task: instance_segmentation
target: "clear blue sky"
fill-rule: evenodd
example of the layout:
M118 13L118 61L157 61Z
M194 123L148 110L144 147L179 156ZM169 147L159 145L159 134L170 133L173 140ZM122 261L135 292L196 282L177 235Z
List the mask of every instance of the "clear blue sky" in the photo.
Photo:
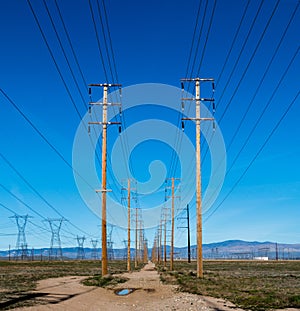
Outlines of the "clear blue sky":
M233 239L300 243L300 191L299 96L256 159L251 162L287 109L299 92L299 40L300 18L299 0L260 0L248 1L222 0L202 2L194 41L193 35L199 4L197 0L181 1L117 1L105 1L119 83L126 87L141 83L160 83L180 87L180 79L186 75L191 46L194 42L187 76L212 77L216 79L216 119L222 132L227 150L227 167L231 168L216 202L204 216L204 243ZM73 140L80 121L35 20L27 0L15 1L1 1L0 8L1 47L0 52L0 84L1 88L51 144L71 163ZM1 153L22 176L54 207L70 222L63 225L62 238L63 246L74 246L76 235L85 234L89 239L100 235L99 220L90 210L80 196L71 170L37 133L5 97L0 93L1 110L0 119L0 131ZM61 13L84 77L84 82L76 64L54 1L46 1L83 98L79 94L42 1L30 0L32 7L57 65L81 117L87 112L85 105L89 100L85 83L103 83L106 79L100 57L88 0L67 1L57 0ZM0 184L44 217L60 217L57 213L38 197L1 157L0 162ZM29 247L49 246L50 238L47 222L0 187L0 203L20 215L28 214L32 216L26 230ZM132 157L138 179L145 181L149 176L147 163L160 159L170 168L170 148L153 142L135 149ZM0 250L16 243L16 226L10 217L13 213L0 206ZM168 121L173 114L151 107L124 112L129 124L158 115L160 119ZM99 33L101 49L104 55L108 78L112 80L95 0L91 0ZM126 238L126 229L114 229L115 247L123 247L122 240ZM141 198L140 204L150 205L164 199L162 188L146 202ZM205 187L210 171L210 156L203 158L203 180ZM185 246L186 232L181 229L176 232L175 245ZM195 199L190 202L192 218L192 238L195 243ZM109 167L108 179L113 186L115 198L121 199L121 191L115 184ZM268 103L267 107L244 149L235 160L250 132ZM193 142L194 137L193 128L189 123L187 130ZM152 245L153 229L145 233ZM246 12L239 32L235 35L244 12ZM197 44L201 26L202 34L197 51ZM236 183L251 163L243 179ZM250 102L250 108L238 129ZM204 143L203 157L207 148ZM178 220L178 227L184 223Z

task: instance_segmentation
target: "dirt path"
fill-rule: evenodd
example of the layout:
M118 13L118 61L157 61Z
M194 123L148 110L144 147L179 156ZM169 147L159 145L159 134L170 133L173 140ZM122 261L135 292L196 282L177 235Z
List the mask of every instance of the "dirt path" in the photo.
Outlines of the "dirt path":
M87 310L92 311L96 310L107 311L152 310L179 310L183 311L192 310L233 310L233 306L221 300L185 293L176 292L176 286L165 285L160 282L158 273L154 268L154 264L148 263L141 271L122 274L129 279L126 283L118 284L113 290L101 288L83 286L79 283L85 277L67 277L43 280L39 284L37 289L34 293L40 301L47 304L37 306L17 309L14 310L37 310L41 311L48 310L62 310L83 311ZM114 292L115 289L132 288L136 289L131 294L124 296L117 296ZM234 310L242 310L235 308Z

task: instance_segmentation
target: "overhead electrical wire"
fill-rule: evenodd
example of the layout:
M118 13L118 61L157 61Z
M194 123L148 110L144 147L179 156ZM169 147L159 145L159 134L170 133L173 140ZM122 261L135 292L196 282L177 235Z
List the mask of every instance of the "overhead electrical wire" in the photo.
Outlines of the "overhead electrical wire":
M32 212L41 218L42 220L47 221L49 220L45 217L39 212L35 210L35 209L25 202L19 197L10 191L7 187L0 183L0 187L6 192L12 196L15 199L30 210ZM73 236L74 234L70 232L66 232ZM2 204L1 206L3 206Z
M72 166L66 159L58 150L46 137L34 124L22 111L15 103L6 93L3 89L0 88L0 91L2 94L7 100L17 111L27 122L34 130L58 156L72 171L76 174L92 189L94 189L83 176L76 171L74 169Z
M110 28L108 22L108 17L105 2L106 1L102 0L102 4L104 12L105 21L106 25L106 27L108 34L110 50L112 55L112 60L115 74L115 78L118 85L119 83L118 73L117 71L115 57L114 50L113 48L111 35Z
M295 102L297 97L298 97L299 93L298 93L296 97L288 108L286 112L279 121L277 125L270 134L267 140L264 145L260 149L256 155L256 157L250 162L250 166L251 166L267 142L271 137L274 133L283 119L286 115L288 111ZM284 37L293 17L294 17L296 11L299 5L299 2L285 30L284 34L283 34L277 47L267 68L269 69L270 65L273 61L274 57L278 50L280 45L282 44L283 37ZM219 80L222 75L224 71L225 65L226 67L226 62L228 62L229 56L232 49L235 41L238 34L239 29L238 27L238 31L237 31L233 41L229 52L227 55L225 63L223 67L219 76ZM279 0L273 10L272 14L266 26L264 31L266 31L266 29L276 10L279 3ZM240 27L243 20L245 16L247 9L247 7L245 8L245 9L241 20L239 26ZM257 17L260 8L256 14L255 20ZM262 39L262 35L260 40L258 44L259 44ZM242 177L247 173L245 171ZM248 6L249 5L249 1L248 0L247 6ZM222 205L220 204L219 203L218 208ZM266 73L266 71L264 75L265 77ZM292 62L294 58L293 58L291 62ZM208 216L211 217L211 216L212 215Z
M104 17L105 23L103 23L103 20L100 7L99 0L97 0L97 7L103 35L103 39L105 47L108 60L109 71L111 74L113 84L119 84L117 69L116 65L115 56L113 48L111 34L109 25L107 12L104 0L102 0L102 4L104 13ZM123 134L124 140L125 141L121 140L121 146L122 152L124 159L124 163L126 163L127 157L129 154L128 139L125 131ZM100 42L99 33L96 29L97 29L95 22L95 15L93 12L93 6L89 0L89 5L91 13L95 31L97 39L97 42ZM126 122L125 117L123 112L121 115L114 111L114 113L119 119L121 123L126 129ZM131 171L134 173L134 170L132 164L131 158L129 156L129 169L128 171L128 166L126 164L126 170L129 179L130 174L129 170ZM122 100L119 92L114 94L119 95L117 99L122 106ZM109 166L107 167L111 168L112 164L109 156L108 158ZM107 35L105 33L105 29L104 24L106 25ZM107 42L107 37L108 39L109 42ZM123 210L124 214L126 212ZM114 177L113 172L112 175Z
M49 44L45 34L43 31L39 21L35 12L31 4L30 0L27 0L27 2L33 15L40 32L45 43L49 53L54 63L56 69L58 73L67 92L67 93L71 100L73 106L76 112L76 113L80 120L82 119L81 113L80 113L75 101L67 84L67 83L64 78L58 64L52 51Z
M0 156L5 163L16 173L19 177L35 194L49 207L54 211L61 217L65 219L64 215L56 208L43 196L38 191L35 187L33 187L31 183L22 175L8 159L1 153L0 152ZM80 228L76 225L69 221L67 222L71 223L69 224L79 231L89 236L90 234Z
M96 35L96 39L99 53L102 66L102 67L106 81L109 81L106 68L104 59L103 54L101 48L100 37L98 33L98 28L97 30L96 22L92 5L91 0L88 0L90 11L92 17L93 27L94 25L94 30Z
M205 55L207 44L209 39L210 33L212 27L216 9L217 1L215 0L211 11L208 28L206 33L204 45L201 55L199 65L198 64L197 77L198 77L202 64ZM195 66L196 58L197 60L198 49L200 42L201 37L204 24L204 21L206 14L207 9L208 1L207 1L205 6L204 15L201 26L197 44L197 48L195 53L194 58L191 74L192 76L193 70L193 66ZM197 28L198 22L201 3L200 2L199 6L196 19L194 31L193 38L189 55L188 63L186 71L187 74L188 72L190 60L190 55L192 55L192 49L194 45L195 36L194 35L196 31L195 30ZM171 169L172 167L171 173L174 172L174 174L178 165L178 157L175 156L175 152L174 150L172 154L171 165ZM182 135L180 139L178 139L176 135L175 149L181 151L182 141ZM181 114L178 114L178 126L180 125L181 121ZM190 109L190 104L188 110L187 114L188 114ZM187 94L189 89L189 85L186 93Z
M243 123L246 118L251 107L269 71L281 46L293 20L299 7L300 3L298 1L298 3L290 17L290 18L280 39L270 60L268 64L252 97L248 104L246 109L230 141L227 146L227 152L231 147ZM204 163L208 150L208 148L207 148L204 155L203 160Z
M219 125L222 122L223 118L232 102L239 89L242 82L245 77L248 70L265 35L267 31L278 7L281 0L277 0L277 1L268 20L252 53L250 59L249 59L245 68L231 96L229 101L227 103L223 112L218 120ZM230 75L229 79L228 79L225 87L219 100L219 104L221 100L234 72L242 54L243 49L244 49L249 38L251 32L252 32L255 22L262 7L263 0L258 10L253 21L249 30L245 41L233 68ZM207 145L206 150L203 159L203 163L205 159L208 151L208 147ZM209 141L212 139L210 138L209 137ZM212 133L211 137L213 136L213 134Z
M260 3L250 27L248 31L245 39L238 55L238 56L230 73L226 83L224 87L222 88L223 90L219 98L218 97L218 102L216 108L220 105L221 102L225 92L231 80L236 68L239 63L241 57L245 49L247 43L254 28L256 22L258 18L260 12L262 8L264 1L265 0L262 0Z
M74 74L67 56L57 31L55 25L48 7L45 1L44 0L44 5L46 9L48 16L50 20L55 33L64 56L67 63L75 84L80 94L80 95L85 107L87 107L77 81ZM40 31L46 44L58 71L60 72L58 66L58 65L52 52L51 51L50 46L43 31L36 14L33 8L30 4L30 7L32 11L39 28ZM83 81L86 81L84 77L74 50L73 47L72 43L64 22L59 8L56 1L56 7L59 13L60 18L62 22L67 38L73 52L73 55L76 60L78 66L80 70ZM92 9L91 5L90 7L93 20L94 21L95 21L94 15ZM97 37L99 39L98 33L97 30L95 23L94 24L94 25ZM99 164L100 162L99 156L96 150L96 155L98 162ZM101 48L100 50L100 45L98 44L100 55L102 55ZM118 199L114 193L113 192L113 196L114 196L117 201ZM71 93L70 93L67 88L67 93L71 96ZM72 97L71 97L70 98L73 103L74 101ZM104 67L104 71L106 75L106 70ZM111 176L113 176L114 178L114 176L111 172ZM106 24L108 24L107 20L106 19ZM109 186L110 186L109 180L108 182ZM104 66L104 61L102 63ZM62 77L62 74L59 75ZM99 10L99 14L101 14L100 12ZM103 28L103 32L104 34L104 30ZM98 43L100 42L99 40ZM103 61L103 56L102 59Z
M288 106L284 113L283 114L270 133L266 139L253 158L249 164L239 178L234 184L223 199L212 211L209 216L208 215L204 221L205 222L222 206L225 201L231 194L233 192L240 182L244 177L251 167L269 141L284 119L296 102L300 94L300 90Z
M284 80L287 74L298 54L300 49L300 47L298 47L298 48L294 54L288 65L277 84L272 93L270 97L260 115L251 129L242 146L233 161L229 169L227 170L225 178L229 173L232 169L240 156L242 152L252 136L261 120L264 114L274 98L276 93ZM295 98L292 102L288 107L284 115L285 116L290 109L291 107L294 103L299 95L299 91ZM282 122L283 118L280 118L280 119L276 126L274 128L276 129L271 131L272 135L278 127L281 122ZM251 165L247 167L242 176L244 176L246 171L248 170L254 161L252 159L251 164ZM234 188L238 185L239 181L243 178L239 178L237 184L236 182ZM221 205L220 203L216 209L217 211ZM267 139L267 142L270 138L270 134ZM254 158L256 159L258 155L257 154ZM265 143L262 145L264 146L267 144ZM224 196L227 198L229 195ZM259 149L260 150L258 154L262 151ZM222 204L224 201L223 199ZM212 196L214 195L213 193Z
M202 2L202 0L199 3L193 34L192 39L192 41L189 53L188 60L185 77L187 78L192 75L197 55L203 28L208 4L208 0L206 0L206 2L202 20L200 31L198 38L196 49L196 51L194 54L193 63L191 67L193 69L192 70L189 76L189 67L193 53L193 49L196 37L197 30L200 14ZM177 166L178 164L178 159L176 159L176 154L175 150L179 150L180 153L182 142L182 137L180 138L176 134L175 139L174 148L171 157L169 172L169 177L171 177L175 175ZM182 114L183 113L178 113L177 122L177 126L179 127L181 122Z
M270 17L269 18L260 37L250 58L241 76L237 85L234 90L234 91L231 96L229 101L227 103L223 112L218 121L219 121L220 124L222 120L232 102L232 101L236 94L248 70L252 62L261 43L272 20L279 5L280 1L281 0L277 0L276 4L274 7Z
M258 93L258 92L262 85L274 61L287 33L292 22L300 5L299 1L293 12L285 29L278 43L272 56L258 85L250 101L244 114L237 127L237 128L228 144L227 150L229 150L231 147L247 115Z
M201 56L199 66L198 64L197 76L199 76L201 68L205 54L208 41L210 33L210 32L213 22L215 14L214 14L215 12L217 1L218 0L214 0L214 3L211 15L208 29L206 35L206 37L204 45Z
M58 41L63 54L69 69L74 82L79 93L84 106L87 111L87 109L88 107L81 91L78 83L69 61L66 53L59 35L52 17L48 7L45 0L43 0L43 1L45 7L52 26L56 35L56 37ZM99 164L100 163L101 163L99 155L97 151L95 151L96 158ZM92 140L91 143L93 146ZM86 131L87 129L85 125ZM93 112L95 112L94 109Z
M79 61L74 48L70 35L65 23L59 6L57 0L54 0L55 5L59 15L60 19L69 44L75 61L81 76L83 83L86 87L86 91L88 88L87 86L88 84L84 76L83 71L79 63Z

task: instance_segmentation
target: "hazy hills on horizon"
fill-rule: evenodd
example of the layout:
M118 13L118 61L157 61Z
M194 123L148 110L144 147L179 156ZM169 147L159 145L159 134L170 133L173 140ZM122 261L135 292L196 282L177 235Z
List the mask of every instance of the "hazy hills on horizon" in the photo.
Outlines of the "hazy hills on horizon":
M203 244L203 257L209 259L220 259L224 258L235 259L250 259L260 257L267 257L270 259L280 258L278 259L296 259L300 258L300 243L294 244L270 242L270 241L261 242L255 241L231 240L226 240L226 241ZM77 256L78 247L70 247L62 248L63 256L65 258L75 259ZM188 257L188 251L187 247L174 247L174 259L183 259ZM32 249L29 247L27 252L31 255L47 258L49 252L49 248ZM127 249L123 248L113 249L113 257L116 259L125 259L127 254ZM91 259L93 255L93 249L90 247L85 247L83 248L85 259ZM196 245L191 245L191 257L196 258ZM5 258L9 257L9 253L8 249L0 252L0 257ZM97 248L97 257L101 258L101 248ZM167 245L167 254L170 254L170 245ZM10 255L13 256L16 250L12 249ZM149 256L151 253L151 247L148 250ZM132 248L132 256L134 256L134 248Z

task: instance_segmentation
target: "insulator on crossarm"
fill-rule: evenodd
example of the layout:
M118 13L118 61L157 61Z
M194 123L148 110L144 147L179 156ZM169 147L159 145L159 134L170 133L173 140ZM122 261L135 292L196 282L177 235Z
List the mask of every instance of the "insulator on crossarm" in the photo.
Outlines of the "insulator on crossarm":
M182 121L181 123L182 131L184 131L184 122Z
M213 111L215 114L216 107L215 105L215 101L212 102Z
M212 87L214 93L215 90L215 82L212 82Z
M122 131L121 126L119 126L118 129L119 129L119 133L123 132Z
M122 109L123 108L119 107L119 114L121 118L122 116Z
M92 91L91 93L91 88L89 86L88 90L88 94L91 95Z
M184 102L181 102L181 107L183 113L185 106Z
M183 92L184 90L184 84L185 83L181 82L181 88Z
M91 106L89 106L88 111L90 115L91 113Z
M90 134L90 124L88 127L88 134Z
M214 120L213 122L213 131L217 130L216 129L216 124Z
M122 90L123 89L119 88L119 94L121 98L122 96Z

